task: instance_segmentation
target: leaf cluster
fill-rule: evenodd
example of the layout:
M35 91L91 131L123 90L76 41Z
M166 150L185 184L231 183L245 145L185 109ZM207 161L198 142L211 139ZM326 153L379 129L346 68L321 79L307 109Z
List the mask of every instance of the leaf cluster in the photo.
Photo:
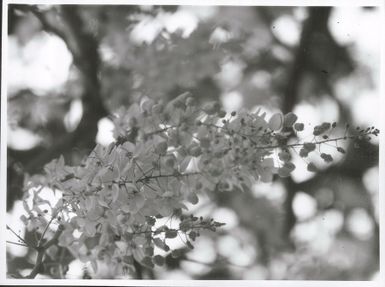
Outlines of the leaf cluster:
M134 272L134 260L147 267L164 264L164 255L170 252L175 256L179 251L170 250L168 241L178 238L189 248L193 248L192 242L205 230L215 231L224 224L215 221L188 215L190 205L197 204L201 195L224 191L241 190L247 192L256 181L271 182L275 176L286 177L296 168L292 161L292 150L300 148L299 155L304 158L325 143L359 137L377 136L378 129L368 128L356 136L330 137L330 131L336 127L335 123L324 123L314 128L312 141L288 144L288 139L299 134L304 128L303 122L299 124L297 115L276 113L269 120L261 110L254 112L245 111L225 113L218 102L208 102L202 106L198 105L190 94L185 93L168 103L146 99L118 112L113 116L115 141L106 148L98 144L79 166L66 166L62 157L46 165L44 175L31 177L25 188L33 191L31 197L25 199L25 208L30 216L23 219L30 230L47 227L46 213L65 227L58 240L60 246L66 247L76 257L83 261L90 261L96 270L98 260L104 260L123 272ZM56 205L43 210L40 206L48 204L39 194L43 187L61 191L63 196ZM332 156L321 152L320 157L328 163L333 160ZM317 167L311 161L308 165L308 171L316 171ZM336 146L337 151L345 154L344 148ZM27 203L32 197L32 205Z

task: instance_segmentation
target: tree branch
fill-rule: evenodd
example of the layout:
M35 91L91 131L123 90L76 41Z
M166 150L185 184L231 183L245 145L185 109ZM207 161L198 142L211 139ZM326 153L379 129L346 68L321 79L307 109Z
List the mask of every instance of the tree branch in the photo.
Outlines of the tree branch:
M15 232L10 226L6 225L6 229L11 231L11 233L12 233L22 242L26 245L29 246L26 241Z
M83 21L79 14L78 7L74 5L62 5L58 13L57 7L45 11L39 10L37 6L22 6L26 9L29 9L42 23L43 29L56 35L61 38L65 42L73 57L74 64L78 69L84 84L84 91L82 95L83 113L82 119L75 131L65 134L57 139L47 148L38 147L36 151L30 153L15 151L11 151L12 157L23 164L24 171L30 173L35 173L41 171L45 163L62 154L68 155L75 147L81 151L87 152L94 147L98 120L108 114L104 106L100 93L100 85L98 77L100 62L100 58L98 52L98 43L96 38L85 30Z
M284 89L282 111L285 113L292 111L298 98L301 82L305 71L312 38L314 37L314 32L319 26L323 26L328 20L331 11L330 7L313 7L309 9L309 16L304 22L299 44L294 57L294 60L289 71L289 76L285 90ZM293 209L292 204L297 188L296 184L290 176L283 181L287 191L287 196L284 204L285 214L286 212L285 221L284 236L288 239L291 231L297 221Z
M38 252L34 267L29 275L28 274L25 278L31 279L35 278L37 274L41 273L41 268L42 270L44 256L47 249L57 243L58 239L62 232L63 232L64 228L62 225L59 225L57 230L54 235L49 241L44 244L40 242L38 246L35 248Z

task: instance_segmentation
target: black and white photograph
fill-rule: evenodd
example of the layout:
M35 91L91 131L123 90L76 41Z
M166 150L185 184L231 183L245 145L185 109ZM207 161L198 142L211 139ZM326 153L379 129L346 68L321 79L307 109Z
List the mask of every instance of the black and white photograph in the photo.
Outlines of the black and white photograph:
M214 280L231 280L257 286L266 281L298 282L355 281L381 286L380 253L382 206L380 152L383 94L381 87L381 52L384 33L383 6L379 1L371 4L331 5L300 5L298 1L281 1L280 5L259 4L247 5L235 0L233 4L175 1L171 4L158 1L138 3L42 1L9 1L3 4L1 149L2 237L4 266L1 282L9 284L73 283L85 285L105 279L128 285L192 285Z

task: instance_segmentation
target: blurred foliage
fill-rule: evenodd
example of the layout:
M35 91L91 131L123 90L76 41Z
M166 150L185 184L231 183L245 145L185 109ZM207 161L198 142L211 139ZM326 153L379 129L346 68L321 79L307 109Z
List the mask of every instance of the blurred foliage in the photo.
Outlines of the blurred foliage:
M13 129L24 128L42 139L26 150L8 146L8 177L7 210L11 211L14 204L23 194L22 183L25 173L34 174L42 170L45 163L63 153L67 163L76 164L94 148L98 121L144 96L167 100L189 90L199 103L215 99L224 100L228 94L235 93L242 95L242 106L250 109L262 104L269 110L282 109L285 113L304 103L309 103L317 108L327 98L338 108L336 122L356 124L349 101L341 100L337 87L344 79L354 79L358 91L372 88L377 76L370 65L361 63L352 47L337 42L330 28L331 14L335 8L265 7L217 7L139 6L42 6L10 5L9 10L9 38L16 42L22 56L23 48L46 32L63 40L74 60L70 68L68 79L62 86L43 92L33 86L15 85L8 94L8 122ZM346 154L343 160L330 166L323 166L315 176L299 181L292 178L274 179L281 187L256 185L251 193L222 193L207 200L196 210L204 215L214 214L221 207L235 214L235 223L221 233L203 235L202 246L214 254L211 261L198 253L175 258L167 257L165 266L154 271L143 270L142 278L164 279L176 269L183 278L206 279L294 279L325 280L364 280L372 278L378 270L378 219L376 215L376 196L378 189L370 191L363 179L369 170L378 166L378 145L362 142L359 150L352 144L346 147ZM316 211L309 218L300 219L292 206L299 191L308 194L316 203ZM53 259L47 257L43 274L55 278L66 277L62 268L74 259L64 251L57 251L60 257L51 269ZM9 274L16 274L17 270L30 268L34 260L34 250L28 250L27 254L19 257L7 252ZM359 226L372 226L364 236L357 235L347 222L356 209L362 209L369 219ZM83 112L80 122L69 126L63 121L75 100L81 100ZM282 18L299 29L293 42L281 36L279 22ZM82 277L114 278L113 269L93 275L89 268L84 267ZM343 217L340 227L329 227L333 217L321 220L328 213ZM178 16L182 29L173 31L167 21ZM189 33L182 24L190 19L185 15L190 15L196 25ZM25 66L34 54L23 54ZM321 240L328 243L325 251L319 248ZM238 243L240 248L219 248ZM302 230L302 238L298 238L297 230ZM17 78L18 74L11 74L10 79ZM32 237L31 233L26 232L25 238ZM72 278L70 268L66 278ZM375 9L362 13L374 13ZM267 193L258 194L267 188Z

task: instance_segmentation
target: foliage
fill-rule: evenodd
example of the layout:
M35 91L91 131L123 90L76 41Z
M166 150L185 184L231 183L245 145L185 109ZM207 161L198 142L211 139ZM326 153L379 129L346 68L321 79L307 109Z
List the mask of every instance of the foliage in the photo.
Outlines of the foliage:
M38 138L35 142L23 140L28 146L8 144L7 210L9 214L7 257L8 277L85 278L120 278L128 271L129 278L174 279L173 271L193 279L293 279L360 280L373 278L378 269L378 230L376 177L378 162L378 142L368 140L379 133L375 128L351 128L340 123L363 126L376 124L371 120L363 121L355 106L356 100L375 94L375 70L367 54L372 55L376 64L375 49L360 51L359 46L367 41L358 40L351 32L352 45L345 45L334 33L336 23L348 23L350 18L339 15L343 8L321 7L225 7L102 5L11 5L9 15L9 35L14 45L8 64L24 71L8 73L14 88L8 90L8 124ZM57 72L47 72L45 55L55 55L52 65L69 77L60 87L57 80L44 92L39 89L49 77L36 76L42 70L56 79ZM102 123L114 121L115 141L109 146L95 145L103 131ZM44 42L55 39L64 49L47 50ZM70 70L57 62L63 55L74 60ZM77 106L82 112L77 121L66 122ZM182 30L170 29L166 21L178 21ZM319 125L312 128L309 109L313 111ZM22 213L26 228L13 220ZM365 9L359 13L375 15L375 9ZM298 34L297 42L288 41L296 30ZM254 110L262 104L267 113ZM92 273L90 261L98 272ZM358 230L352 228L363 221ZM272 116L269 112L283 110Z
M328 137L337 124L324 123L314 128L312 141L288 144L287 139L303 130L295 114L289 113L284 116L280 113L275 114L268 120L260 110L253 113L246 111L227 113L222 110L218 102L209 102L202 106L195 104L193 98L186 92L167 104L146 98L140 102L120 111L113 116L115 125L114 135L116 140L107 147L97 145L79 166L66 166L63 157L54 160L45 166L45 175L35 175L26 181L26 189L33 192L23 200L29 216L23 218L28 230L42 234L39 242L46 242L45 234L52 222L59 226L58 246L67 248L76 257L85 262L90 261L97 270L97 260L104 260L123 273L135 273L134 260L147 267L164 264L164 257L158 253L162 250L176 255L178 250L169 250L168 240L179 237L188 248L193 248L192 242L205 230L214 231L223 224L216 221L186 215L189 204L197 204L201 194L208 194L239 190L248 192L256 181L271 182L274 176L288 177L296 167L291 161L293 149L300 148L299 155L305 158L312 152L318 152L323 160L329 164L333 159L331 155L321 152L321 144L349 139L367 139L371 135L377 136L379 130L372 128L360 131L359 135L345 135L341 137ZM56 205L43 210L48 202L38 195L42 189L47 187L63 194ZM173 220L179 222L177 229L166 223ZM316 171L316 167L311 161L308 165L308 171ZM336 146L337 151L345 152L341 147Z

